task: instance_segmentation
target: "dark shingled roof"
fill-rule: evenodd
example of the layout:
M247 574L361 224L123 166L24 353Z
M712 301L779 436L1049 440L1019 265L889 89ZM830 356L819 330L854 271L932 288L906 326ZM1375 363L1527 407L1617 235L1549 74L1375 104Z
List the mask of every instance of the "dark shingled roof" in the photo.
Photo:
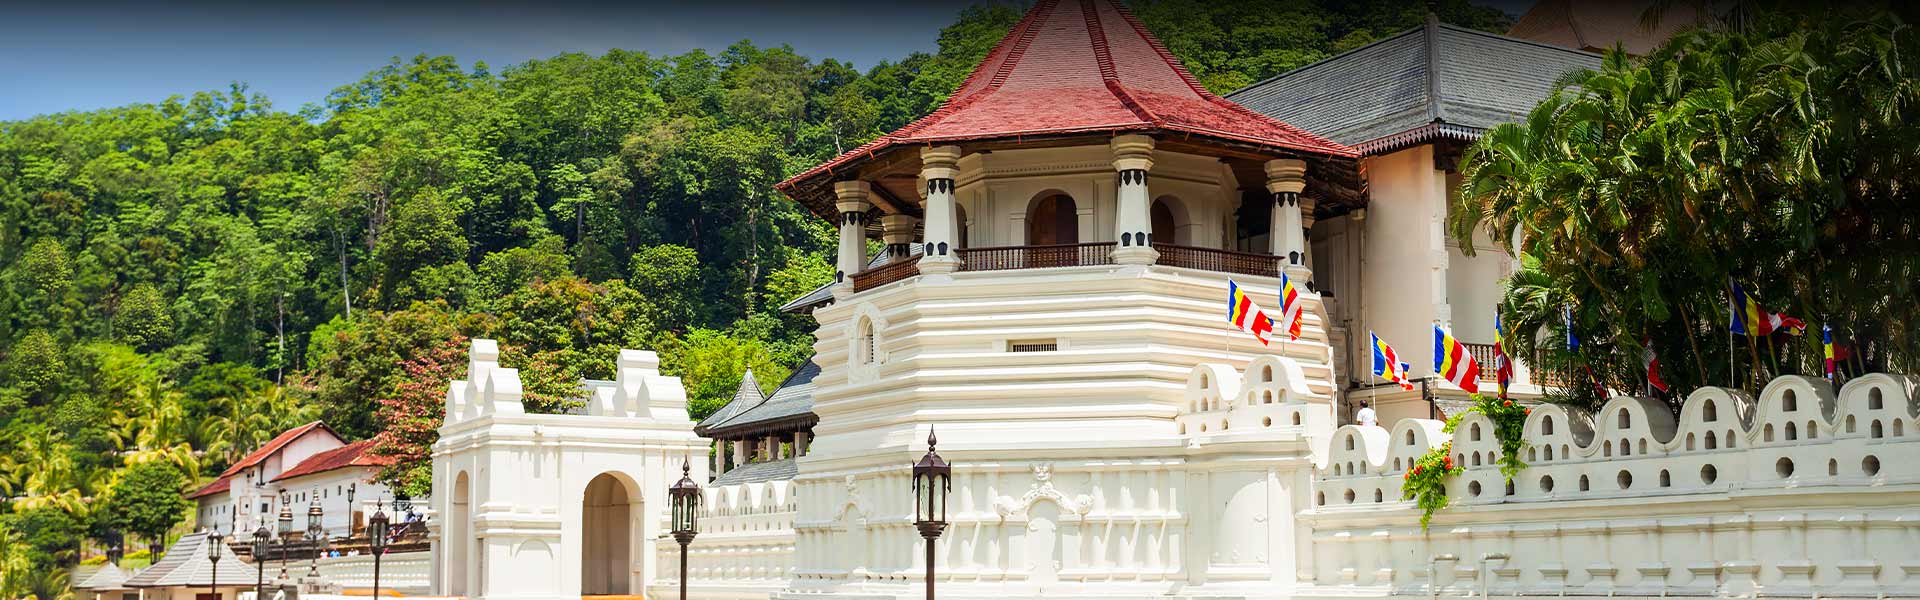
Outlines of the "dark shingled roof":
M751 463L738 467L719 476L708 485L714 487L737 484L793 479L797 473L797 465L793 458Z
M774 393L763 400L736 413L727 419L709 424L703 421L701 434L711 437L729 432L751 429L755 425L790 419L807 420L812 418L813 396L813 380L819 373L819 368L810 355L779 387Z
M219 577L225 577L216 582L212 580L213 563L208 559L206 543L211 543L205 531L182 536L165 553L160 561L125 580L122 585L129 588L180 587L206 587L211 583L221 586L253 586L255 581L252 565L240 561L224 541L219 549Z
M1228 99L1369 154L1385 153L1437 138L1471 140L1490 127L1520 120L1553 91L1555 83L1569 72L1601 66L1600 55L1440 23L1430 18L1427 24L1230 93Z
M698 423L695 431L703 431L708 428L721 424L764 401L765 397L752 373L750 368L743 376L734 396L726 405Z

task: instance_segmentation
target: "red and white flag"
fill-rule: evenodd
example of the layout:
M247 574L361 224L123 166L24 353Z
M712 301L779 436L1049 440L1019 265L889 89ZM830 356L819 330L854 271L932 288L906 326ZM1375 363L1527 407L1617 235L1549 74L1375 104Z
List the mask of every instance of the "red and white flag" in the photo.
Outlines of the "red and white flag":
M1661 379L1659 372L1659 360L1649 338L1644 341L1643 364L1646 371L1647 382L1651 387L1664 393L1670 390L1669 385Z

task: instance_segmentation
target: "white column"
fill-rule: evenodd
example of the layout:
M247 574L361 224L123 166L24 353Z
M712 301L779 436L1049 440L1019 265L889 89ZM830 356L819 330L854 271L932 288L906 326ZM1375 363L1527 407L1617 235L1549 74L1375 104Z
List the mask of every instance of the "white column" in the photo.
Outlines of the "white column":
M886 246L887 260L889 264L909 260L911 256L911 248L918 219L914 216L903 214L888 214L881 217L883 232L883 240Z
M1114 239L1118 242L1112 255L1116 263L1143 265L1154 264L1159 254L1151 247L1151 201L1147 185L1147 174L1153 164L1152 154L1154 139L1141 135L1125 135L1113 138L1110 142L1114 167L1117 172L1115 231Z
M732 446L732 453L730 461L731 468L737 468L742 465L746 458L746 440L734 440L729 442Z
M864 181L844 181L835 183L835 192L838 200L837 205L840 215L840 235L834 291L837 298L852 293L852 277L863 269L866 263L865 246L866 213L871 207L870 199L871 185Z
M1312 209L1301 205L1300 193L1304 188L1305 162L1297 159L1275 159L1264 164L1268 178L1266 185L1274 201L1270 233L1272 253L1280 258L1283 266L1292 277L1306 278L1310 276L1307 260L1302 211Z
M957 161L962 154L958 146L938 146L923 149L921 153L922 163L921 178L924 184L925 201L924 208L924 256L918 266L922 273L950 273L958 269L958 257L954 251L959 247L953 235L957 228L955 220L955 183L958 173Z

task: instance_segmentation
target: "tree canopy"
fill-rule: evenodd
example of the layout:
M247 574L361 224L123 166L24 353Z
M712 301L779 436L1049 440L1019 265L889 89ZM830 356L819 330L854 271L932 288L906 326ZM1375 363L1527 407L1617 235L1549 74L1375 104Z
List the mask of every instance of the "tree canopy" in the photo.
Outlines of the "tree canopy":
M1915 124L1920 44L1911 27L1884 13L1770 11L1739 29L1714 26L1680 35L1643 59L1612 51L1599 70L1574 74L1524 122L1497 126L1467 152L1464 187L1451 216L1452 233L1463 242L1482 230L1517 251L1524 269L1510 280L1501 312L1515 334L1507 338L1521 356L1540 355L1547 369L1592 368L1599 382L1615 389L1643 390L1642 348L1653 347L1676 397L1703 385L1749 387L1778 374L1822 375L1820 328L1829 325L1840 348L1843 375L1878 370L1911 372L1917 368L1915 283L1920 283L1920 234L1913 212L1913 185L1920 173L1920 131ZM1810 332L1735 339L1728 335L1730 282L1754 294L1766 308L1806 320ZM1578 352L1566 352L1563 306L1583 343ZM1571 400L1589 404L1599 401L1590 386L1575 386Z

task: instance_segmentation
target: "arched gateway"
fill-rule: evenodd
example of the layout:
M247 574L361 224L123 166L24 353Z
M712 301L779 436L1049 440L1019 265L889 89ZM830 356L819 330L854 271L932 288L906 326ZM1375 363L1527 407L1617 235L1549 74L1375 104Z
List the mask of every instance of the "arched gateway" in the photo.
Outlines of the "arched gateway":
M472 342L468 380L452 382L447 397L446 418L433 454L435 509L441 516L435 541L434 593L472 598L577 598L583 596L636 594L660 571L653 558L664 537L665 502L655 501L689 461L696 477L705 480L706 443L692 434L680 380L658 374L658 358L653 352L622 350L615 381L583 381L584 414L526 415L520 404L521 384L516 370L499 367L497 343L483 339Z

